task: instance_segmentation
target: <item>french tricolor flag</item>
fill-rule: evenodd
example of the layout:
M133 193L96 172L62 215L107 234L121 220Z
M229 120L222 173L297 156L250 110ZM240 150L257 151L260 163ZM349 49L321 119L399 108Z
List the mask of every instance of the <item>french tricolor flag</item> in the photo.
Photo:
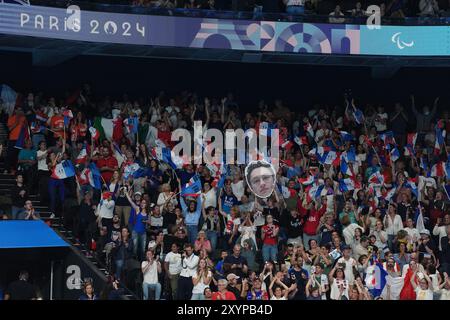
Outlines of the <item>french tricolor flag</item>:
M408 133L407 138L407 145L410 145L414 148L416 144L417 137L417 133Z
M89 127L89 131L91 135L91 138L95 141L99 139L100 135L99 131L94 127L90 126L92 127Z
M349 133L345 131L340 131L340 134L343 141L348 142L346 141L351 141L355 140L354 136Z
M406 187L410 188L412 193L416 196L414 197L418 197L418 189L416 183L411 179L409 179L406 184Z
M321 194L323 189L324 189L324 185L323 184L321 185L314 185L309 188L308 193L308 201L313 201L311 200L315 199L319 198Z
M38 120L43 122L47 122L48 118L46 114L42 112L38 112L40 111L36 112L36 120Z
M394 147L394 149L393 147L390 153L390 155L392 162L393 162L397 161L400 157L400 153L398 149L396 148L398 147Z
M51 176L52 178L57 179L64 179L75 176L75 170L73 165L71 161L69 160L65 160L58 164L57 164Z
M70 121L73 117L73 114L71 110L69 109L65 109L62 114L63 114L64 118L64 126L66 127L68 126Z
M298 137L295 137L294 140L299 146L304 145L308 145L308 140L306 136L302 136Z
M433 177L442 177L446 176L446 167L444 163L444 162L441 161L436 164L432 166L430 175Z
M444 143L446 132L447 131L443 130L437 126L436 125L435 132L436 137L435 142L434 153L437 155L439 155L441 151L441 147Z
M88 162L87 161L87 151L86 144L84 144L84 145L80 152L75 161L76 164L80 164Z
M153 157L154 158L160 161L164 160L163 159L163 153L162 149L164 148L160 147L157 146L152 148L151 153Z
M396 187L395 187L391 189L382 197L387 201L391 201L391 200L395 194L397 189Z
M348 165L348 164L345 160L343 156L341 159L341 161L340 168L342 173L349 176L353 176L353 173Z
M372 184L379 185L384 183L384 179L383 175L379 174L381 173L377 171L377 172L374 173L369 177L368 182Z
M356 162L356 154L354 146L351 146L350 149L342 153L342 158L345 159L346 162Z
M355 189L354 181L352 179L348 178L344 179L340 179L339 182L339 188L341 192L345 192L350 191Z

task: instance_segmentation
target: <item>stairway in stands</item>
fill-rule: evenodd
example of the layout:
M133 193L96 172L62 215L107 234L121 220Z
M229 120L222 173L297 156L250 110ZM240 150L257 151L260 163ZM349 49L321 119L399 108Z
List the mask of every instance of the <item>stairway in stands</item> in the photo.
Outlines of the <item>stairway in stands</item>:
M101 272L108 276L109 273L104 264L94 256L90 255L88 249L76 239L72 231L65 228L62 217L56 217L52 218L50 217L52 213L48 206L41 205L39 195L29 195L28 197L32 202L35 209L40 215L42 220L48 224L58 235L71 245L79 249L86 258ZM9 195L13 186L15 185L15 177L11 174L4 174L4 158L6 153L7 137L7 130L4 124L0 122L0 142L4 147L1 155L0 156L0 195ZM124 287L126 293L125 298L132 300L138 299L136 295L128 289Z

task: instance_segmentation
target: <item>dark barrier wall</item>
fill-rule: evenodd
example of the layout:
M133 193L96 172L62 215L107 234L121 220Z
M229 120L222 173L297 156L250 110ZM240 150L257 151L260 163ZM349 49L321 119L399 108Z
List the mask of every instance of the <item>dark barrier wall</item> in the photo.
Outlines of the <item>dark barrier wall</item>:
M104 274L99 271L83 256L78 252L76 248L71 247L61 267L62 275L61 280L54 284L57 286L56 291L61 291L62 295L61 299L68 300L78 300L82 292L83 281L92 281L96 293L98 296L106 284L107 280Z

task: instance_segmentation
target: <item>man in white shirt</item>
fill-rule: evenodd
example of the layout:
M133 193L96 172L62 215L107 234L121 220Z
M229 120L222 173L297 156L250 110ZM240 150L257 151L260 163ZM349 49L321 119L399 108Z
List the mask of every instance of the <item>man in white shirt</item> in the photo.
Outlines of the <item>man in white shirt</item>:
M181 254L177 251L179 251L178 245L174 242L171 247L171 251L166 256L164 262L165 262L164 267L165 265L165 272L169 279L171 288L172 297L175 299L177 296L177 289L178 279L180 274L182 270L182 259Z
M420 240L420 235L419 231L415 228L414 227L414 223L412 218L408 218L406 221L406 227L402 230L404 230L407 232L410 239L409 242L416 242L419 238Z
M447 213L444 217L444 224L440 226L439 227L441 220L442 219L438 218L436 224L433 229L433 235L435 236L439 236L439 251L442 251L442 246L441 242L442 238L447 236L447 231L445 231L449 228L450 224L450 214Z
M340 6L338 4L335 8L335 10L328 15L330 16L329 21L331 23L341 23L345 22L345 18L342 18L344 15L341 10ZM342 17L340 18L334 18L336 17Z
M161 285L158 280L158 274L161 273L161 263L154 258L154 252L150 250L146 254L147 260L142 262L141 268L143 275L143 282L142 286L143 290L143 300L148 300L149 296L148 294L150 289L155 290L155 300L159 300L161 295Z
M384 111L384 107L383 106L379 106L377 109L378 112L377 112L374 123L378 133L383 132L387 130L387 128L388 114Z
M110 232L112 228L112 223L114 212L115 205L115 201L113 200L112 199L112 193L110 192L105 192L102 194L102 198L99 203L96 211L96 215L100 221L102 226L106 226L108 228L108 232Z
M304 12L304 8L305 0L283 0L283 2L286 6L286 12L289 14L303 14Z
M197 266L200 258L193 253L194 249L192 244L189 243L184 246L184 252L182 256L182 269L178 280L177 299L180 300L190 300L192 296L193 285L192 278L196 273Z
M352 251L350 247L346 245L342 246L343 256L337 261L337 265L342 267L344 269L345 279L350 283L348 284L352 285L355 279L354 277L353 268L357 266L357 263L355 259L351 257L351 253Z

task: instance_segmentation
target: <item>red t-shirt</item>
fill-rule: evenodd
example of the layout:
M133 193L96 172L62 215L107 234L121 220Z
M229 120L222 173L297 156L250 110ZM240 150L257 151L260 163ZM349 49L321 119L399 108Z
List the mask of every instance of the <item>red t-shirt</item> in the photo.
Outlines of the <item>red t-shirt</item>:
M101 168L106 166L107 167L113 168L118 167L118 162L116 158L111 156L107 157L109 158L103 159L105 158L100 158L96 163L96 164L100 171L101 169ZM111 171L103 171L105 172L101 172L101 175L105 181L105 182L109 183L113 175L113 172Z
M265 234L264 237L263 243L267 245L277 245L278 243L278 236L274 236L272 235L272 231L270 230L268 225L265 225L261 228L263 229ZM274 225L272 225L272 227L274 231L278 229L278 226Z
M50 120L50 124L53 131L54 129L54 137L56 138L63 137L64 133L64 117L62 116L52 116Z
M326 209L326 206L323 206L321 209L317 210L314 208L312 208L306 222L305 223L304 228L304 232L308 235L312 236L316 235L316 232L319 225L321 216L325 213Z
M223 298L220 292L216 292L212 293L212 300L236 300L236 299L235 295L231 292L230 291L226 291Z

